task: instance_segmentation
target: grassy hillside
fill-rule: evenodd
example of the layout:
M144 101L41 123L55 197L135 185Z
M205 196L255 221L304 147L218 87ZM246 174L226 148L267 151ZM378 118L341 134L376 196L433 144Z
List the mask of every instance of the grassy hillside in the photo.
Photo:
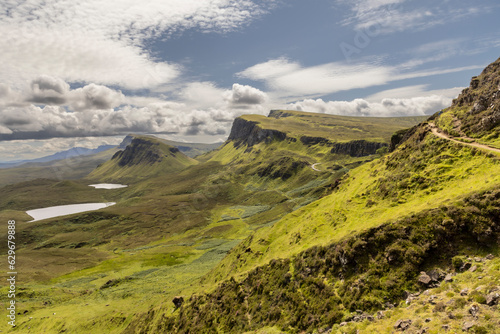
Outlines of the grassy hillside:
M472 257L490 252L498 255L499 217L498 186L500 182L500 170L497 156L434 137L424 124L412 138L391 155L352 171L336 192L286 216L272 226L262 228L235 248L202 282L209 291L217 287L213 292L194 296L172 317L165 318L173 306L158 307L146 314L136 317L125 333L145 333L153 331L210 333L217 332L242 332L255 329L264 324L277 325L280 330L293 333L336 325L340 332L339 323L352 319L354 311L373 312L386 308L386 303L398 303L403 299L405 290L416 292L421 288L416 281L421 270L452 271L452 260L454 256L466 254ZM491 328L491 323L478 321L478 327ZM433 326L441 326L447 322L438 321ZM491 286L483 294L495 291ZM498 315L493 309L489 317Z
M230 279L219 285L215 291L201 295L192 296L175 316L158 322L156 326L147 325L154 322L143 318L139 326L132 324L130 334L140 327L139 333L146 333L159 331L205 333L238 333L259 328L265 323L290 333L311 332L316 329L323 328L349 321L366 313L373 314L405 299L409 295L405 291L415 292L444 280L445 275L469 269L475 262L465 259L498 251L497 239L500 235L499 204L500 192L496 190L471 195L456 204L423 211L396 221L391 221L327 245L312 247L294 257L272 261L251 271L243 280ZM491 279L492 283L477 294L477 301L486 304L486 295L496 290L495 279ZM419 273L424 270L430 278L428 283L421 283ZM495 325L486 321L487 328L494 329ZM489 314L494 316L497 308L493 308ZM467 268L462 264L467 261L471 262ZM153 319L154 314L150 313L148 318ZM447 307L443 304L441 313ZM464 308L466 302L459 307Z
M451 273L458 260L455 256L466 255L473 258L491 252L498 256L500 167L498 153L488 147L474 148L465 141L455 141L436 135L431 124L424 123L411 132L393 153L352 170L332 187L333 193L284 216L280 220L258 230L233 249L218 266L202 279L204 293L193 295L171 316L172 305L153 308L146 314L137 315L125 333L146 333L152 331L208 333L242 332L266 326L279 326L275 330L293 333L316 330L342 332L344 328L354 331L367 328L376 329L381 327L340 324L354 320L356 312L374 312L386 308L388 304L399 304L406 296L405 290L417 293L423 287L418 280L420 271ZM261 145L271 148L284 144L298 159L303 151L295 137L275 127L266 128L259 117L240 119L238 127L250 122L244 137L232 132L233 145L226 145L211 158L236 166L245 162L249 167L262 156L273 158L262 151ZM498 307L496 301L484 313L485 318L472 324L469 330L477 332L489 332L497 328L489 320L498 319ZM464 308L470 300L485 304L486 294L494 293L498 287L491 285L476 295L476 299L465 300L450 310L456 310L459 318L463 319ZM492 138L497 129L495 125L487 130L483 127L468 135L480 138ZM451 322L440 317L431 327L457 329L459 321ZM431 121L442 127L454 109L449 109L435 116ZM324 152L304 155L310 158L321 159ZM433 312L440 313L448 308L441 303ZM412 328L421 331L423 318ZM313 145L330 145L321 139ZM274 149L278 157L283 150ZM436 282L443 279L444 275L439 274ZM426 307L418 311L426 315ZM255 158L248 157L255 150ZM419 315L409 314L418 320ZM405 326L403 319L398 326Z
M259 127L266 129L272 129L284 132L295 138L299 139L304 136L311 137L319 137L327 139L333 142L343 142L355 140L360 140L384 142L388 142L393 133L401 129L408 128L426 120L426 116L418 117L356 117L321 114L315 114L306 112L283 110L272 110L268 117L257 115L246 115L242 117L245 120L258 123Z
M89 328L96 332L121 333L136 319L134 315L146 313L152 308L164 304L169 308L174 295L189 295L209 287L200 285L200 279L218 264L231 249L257 230L275 224L281 217L330 193L336 186L336 181L350 169L381 156L374 154L359 157L348 154L358 152L365 144L350 146L343 152L331 153L335 143L293 140L262 141L250 146L231 140L221 149L197 158L202 162L197 164L160 142L144 136L137 142L94 171L88 179L72 184L61 183L59 188L47 181L10 188L2 214L15 214L19 219L17 231L24 241L18 248L19 262L25 273L19 278L25 290L18 296L28 312L20 318L19 332L25 332L29 326L33 332L56 332L87 333ZM55 205L86 201L90 198L118 202L115 206L91 213L84 213L22 225L24 208L46 204ZM86 186L91 180L118 181L131 184L128 188L112 190L97 190ZM309 115L309 124L313 126L314 115ZM370 119L364 119L364 126L369 127ZM318 115L318 124L323 122L323 115ZM289 137L301 138L289 131ZM398 130L407 125L401 118L402 123ZM322 161L314 170L311 166Z

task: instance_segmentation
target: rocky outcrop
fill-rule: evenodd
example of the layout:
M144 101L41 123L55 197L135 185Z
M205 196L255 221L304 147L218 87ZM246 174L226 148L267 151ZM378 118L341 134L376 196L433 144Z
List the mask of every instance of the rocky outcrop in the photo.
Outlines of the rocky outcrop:
M486 135L486 133L500 124L500 59L487 66L479 76L473 77L469 87L463 90L461 94L453 101L452 108L469 108L464 116L460 116L462 130L469 136L473 137Z
M236 148L242 145L252 146L262 142L269 143L275 140L281 141L286 139L287 137L286 133L277 130L271 129L262 129L257 122L249 121L240 117L235 119L228 140L232 140Z
M128 134L119 145L117 148L120 150L122 150L126 149L127 146L131 144L132 140L134 139L134 135Z
M310 145L323 144L330 144L331 142L327 139L320 137L316 137L302 136L300 139L301 142L305 145L312 146Z
M268 116L268 117L273 118L277 118L275 119L289 117L295 115L291 112L283 110L271 110Z
M348 155L352 157L361 157L370 155L375 154L378 149L389 145L386 143L369 142L364 140L355 140L357 141L352 141L344 143L334 143L331 152L333 154L343 154Z
M120 167L137 165L140 164L153 164L162 161L163 157L159 153L157 148L159 144L154 142L139 138L134 138L128 146L122 151L118 151L112 158L112 160L117 160Z
M418 127L419 126L416 126L411 128L398 131L392 135L391 140L389 147L389 152L393 152L397 147L403 143L408 139L417 131Z

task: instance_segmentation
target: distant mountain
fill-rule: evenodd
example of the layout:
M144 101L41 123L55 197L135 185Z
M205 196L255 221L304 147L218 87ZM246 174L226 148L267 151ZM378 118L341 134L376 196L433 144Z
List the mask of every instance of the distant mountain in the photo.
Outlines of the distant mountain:
M24 164L31 163L43 163L52 161L59 160L67 159L79 156L85 156L94 154L102 152L110 149L115 147L115 145L102 145L97 148L92 149L81 147L76 147L47 156L40 158L28 160L21 160L13 162L4 163L0 163L0 168L10 168L20 166Z
M183 154L178 148L166 144L160 139L150 136L133 136L131 142L124 149L117 152L110 160L96 168L87 178L91 180L115 182L113 181L128 182L133 182L167 173L177 172L191 165L197 164L197 161ZM127 136L124 141L128 141L131 136Z
M142 135L142 137L152 138L163 143L177 148L183 153L189 157L193 158L197 156L214 150L221 146L224 142L219 142L210 144L198 143L193 143L179 142L156 137L151 135ZM128 134L124 139L117 148L120 150L124 150L132 141L137 135L132 134Z

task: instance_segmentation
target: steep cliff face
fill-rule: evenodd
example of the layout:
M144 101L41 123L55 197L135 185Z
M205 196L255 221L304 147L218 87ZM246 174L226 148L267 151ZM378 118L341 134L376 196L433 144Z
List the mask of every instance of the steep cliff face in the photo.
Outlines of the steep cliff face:
M331 152L333 154L343 154L348 155L352 157L361 157L370 155L375 154L378 149L389 145L386 143L370 142L363 140L356 140L358 141L353 141L345 143L334 143Z
M478 76L472 78L470 86L462 91L458 98L454 100L451 108L466 108L466 112L462 114L457 114L457 118L461 121L461 128L467 135L475 137L483 135L500 124L500 58L485 68L483 72Z
M281 131L273 129L263 129L258 122L248 120L241 117L235 120L228 140L233 142L234 146L238 147L242 145L252 146L262 142L266 143L270 143L275 140L282 141L286 139L294 143L297 139ZM348 155L352 157L361 157L375 154L378 149L388 145L387 143L375 142L364 140L356 140L339 143L320 136L300 136L299 139L302 144L308 147L320 144L327 147L331 147L331 153ZM284 111L271 111L269 117L278 119L295 116L292 113Z
M286 139L287 136L286 133L277 130L271 129L263 129L259 126L257 122L249 121L240 117L235 119L228 140L233 141L236 148L243 144L250 146L263 142L268 143L272 142L273 140L277 140L281 141Z

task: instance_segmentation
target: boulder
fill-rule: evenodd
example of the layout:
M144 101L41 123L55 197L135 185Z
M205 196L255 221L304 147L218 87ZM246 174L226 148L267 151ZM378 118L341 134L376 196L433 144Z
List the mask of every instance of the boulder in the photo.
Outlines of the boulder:
M418 281L419 283L425 286L429 285L432 281L432 278L424 272L421 272L420 277L419 275Z
M181 307L184 301L184 298L181 296L178 296L174 297L172 301L175 307L176 308L177 308Z
M469 313L474 317L476 318L478 313L479 313L480 309L478 305L476 304L474 304L474 306L473 304L469 310Z
M462 330L466 332L473 327L474 327L475 324L472 322L465 322L463 325Z
M447 274L444 279L444 281L449 283L452 282L453 282L453 278L452 274Z
M404 319L399 319L394 326L394 329L398 330L403 331L407 330L411 325L412 324L412 320L408 319L402 320Z
M486 296L486 304L489 306L493 306L498 304L500 300L500 293L496 292L492 292Z

